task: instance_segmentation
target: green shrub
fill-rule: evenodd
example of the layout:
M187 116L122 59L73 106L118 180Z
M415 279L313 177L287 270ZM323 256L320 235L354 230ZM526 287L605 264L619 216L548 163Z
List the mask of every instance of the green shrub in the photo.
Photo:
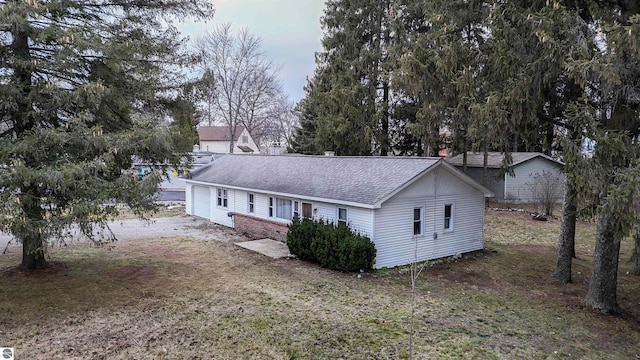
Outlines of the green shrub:
M337 226L324 220L294 219L289 226L287 237L287 244L291 253L295 255L300 259L319 263L322 267L345 271L355 271L371 269L376 256L375 246L368 237L353 232L348 226L342 225Z
M298 218L294 218L288 228L287 239L287 243L290 252L302 260L318 262L311 249L311 244L317 231L318 223L306 218L302 219Z

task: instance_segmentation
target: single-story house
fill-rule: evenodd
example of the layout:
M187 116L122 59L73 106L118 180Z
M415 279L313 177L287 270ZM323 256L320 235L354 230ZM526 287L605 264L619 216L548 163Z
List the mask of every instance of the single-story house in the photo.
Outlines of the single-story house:
M186 212L238 230L254 237L268 237L286 241L287 226L295 216L305 217L347 224L354 230L370 238L378 250L374 268L391 267L412 263L417 246L417 260L422 261L483 249L483 235L485 198L493 195L490 191L440 158L398 157L351 157L284 155L278 156L231 154L215 160L211 164L192 172L186 182Z
M492 191L496 195L492 200L498 202L525 203L531 203L535 202L531 184L535 177L547 171L558 178L561 187L565 180L563 169L565 164L544 154L536 152L511 152L512 160L511 167L513 171L512 175L501 170L504 159L504 153L496 152L489 152L487 162L487 177L483 180L484 153L471 153L467 154L467 169L466 174ZM446 160L461 170L463 169L463 154L459 154ZM563 188L558 191L559 195L558 202L562 201Z
M230 131L228 126L204 126L196 128L199 136L199 150L204 152L225 153L230 153ZM233 137L234 145L234 153L260 153L259 149L247 129L243 126L238 125Z

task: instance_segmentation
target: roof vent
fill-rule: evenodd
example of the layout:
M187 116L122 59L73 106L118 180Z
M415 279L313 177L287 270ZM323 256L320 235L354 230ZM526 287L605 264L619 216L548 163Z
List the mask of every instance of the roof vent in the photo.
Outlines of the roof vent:
M324 154L324 156L330 157L335 156L335 152L333 151L325 151Z

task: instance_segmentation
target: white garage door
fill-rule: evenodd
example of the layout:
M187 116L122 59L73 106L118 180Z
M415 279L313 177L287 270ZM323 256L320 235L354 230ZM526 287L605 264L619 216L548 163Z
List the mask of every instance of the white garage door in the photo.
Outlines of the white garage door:
M193 213L194 215L208 219L210 219L211 198L210 191L208 187L198 186L193 186Z

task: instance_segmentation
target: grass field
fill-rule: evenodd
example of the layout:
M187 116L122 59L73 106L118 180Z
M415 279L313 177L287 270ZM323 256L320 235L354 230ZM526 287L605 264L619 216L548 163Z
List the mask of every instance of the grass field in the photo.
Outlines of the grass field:
M407 268L356 275L331 271L297 260L271 260L228 243L187 238L162 238L118 243L111 249L78 245L51 251L52 268L31 276L14 269L20 260L18 251L0 256L0 345L16 348L16 359L405 359L408 355L411 290ZM590 223L579 223L573 285L559 285L552 280L559 221L535 222L522 214L490 211L487 215L485 252L425 269L418 280L413 349L415 359L640 359L640 278L627 275L630 243L623 244L618 289L619 304L628 312L623 316L602 315L583 306L582 300L587 291L595 225Z

